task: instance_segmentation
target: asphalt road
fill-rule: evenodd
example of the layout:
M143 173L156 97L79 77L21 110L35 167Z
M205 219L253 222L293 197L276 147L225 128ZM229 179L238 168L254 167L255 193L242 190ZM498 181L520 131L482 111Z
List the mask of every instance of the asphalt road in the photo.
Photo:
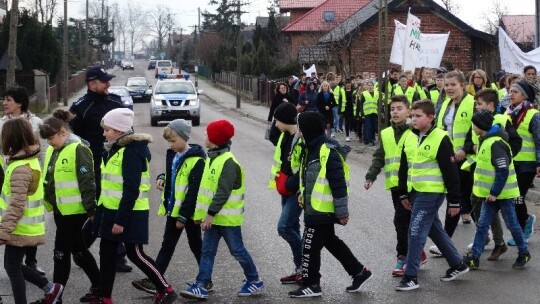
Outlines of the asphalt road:
M441 282L437 279L449 268L443 258L430 258L419 274L420 289L412 292L395 292L394 287L400 280L390 275L395 259L395 232L393 226L393 209L389 193L385 191L382 178L367 192L362 186L368 165L366 156L354 154L348 158L352 173L349 205L351 222L346 226L336 228L338 234L350 247L359 260L373 271L374 277L361 292L352 294L344 292L351 280L338 262L327 252L323 250L321 267L323 296L308 301L318 303L533 303L540 303L538 284L540 265L537 234L530 241L531 261L524 270L513 270L511 266L517 255L517 250L513 247L496 262L486 261L493 245L487 247L487 251L480 261L481 270L472 272L453 282ZM237 297L236 293L244 279L241 268L228 252L225 243L221 242L215 265L213 279L215 292L210 293L209 303L284 303L303 302L307 300L287 298L287 292L296 287L279 285L279 278L293 270L292 258L288 244L277 235L276 225L280 210L280 201L277 193L266 188L274 147L263 139L265 125L208 102L203 98L201 125L193 128L190 142L203 144L206 125L212 120L226 118L234 124L236 133L233 139L232 151L246 171L246 195L245 222L243 228L244 243L251 254L266 286L260 294L246 299ZM135 104L135 132L150 133L155 141L149 145L152 153L151 170L152 178L164 171L166 142L161 136L163 124L158 127L150 127L148 104ZM197 273L196 262L188 247L185 235L183 235L165 277L179 290L185 287L185 282L193 280ZM133 288L130 281L144 277L137 268L130 273L117 274L113 297L114 303L153 303L150 296ZM155 257L160 247L165 218L158 217L155 212L159 203L160 194L154 188L151 193L150 242L144 249L149 255ZM63 303L78 303L78 298L88 290L89 282L80 268L74 266L66 289ZM50 213L47 217L47 244L38 249L39 265L46 270L48 279L52 277L53 265L54 223ZM152 72L146 71L146 61L137 61L135 71L118 71L112 85L122 85L128 77L145 75L150 82L155 83ZM474 225L459 225L454 237L457 246L463 253L474 233ZM13 303L9 281L4 271L0 271L0 291L5 303ZM27 283L27 293L31 302L41 296L41 290ZM99 257L97 244L92 247L95 258ZM194 302L179 298L178 303ZM433 244L428 240L426 247Z

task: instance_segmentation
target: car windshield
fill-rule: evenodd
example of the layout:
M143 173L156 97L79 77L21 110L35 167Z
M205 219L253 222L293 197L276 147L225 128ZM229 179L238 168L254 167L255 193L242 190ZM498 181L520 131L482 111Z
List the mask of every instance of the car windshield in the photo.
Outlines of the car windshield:
M158 94L195 94L195 91L192 84L188 82L164 82L159 84L156 88L155 93Z
M159 67L171 67L172 65L170 61L160 61L157 63Z
M150 60L149 64L150 62L150 64L154 64L157 62L154 60Z
M122 97L129 96L129 91L127 89L123 88L113 87L109 87L108 91L111 93L118 95Z
M142 79L131 79L127 81L127 86L147 86L147 84L146 80Z

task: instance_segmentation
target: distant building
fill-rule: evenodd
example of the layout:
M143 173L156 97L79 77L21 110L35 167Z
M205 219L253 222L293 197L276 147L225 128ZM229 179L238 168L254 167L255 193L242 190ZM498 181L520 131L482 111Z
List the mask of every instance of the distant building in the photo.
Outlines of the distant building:
M518 46L523 50L521 51L528 52L534 48L535 28L535 15L503 15L501 19L501 26Z
M0 0L0 23L1 25L4 17L7 13L7 0Z

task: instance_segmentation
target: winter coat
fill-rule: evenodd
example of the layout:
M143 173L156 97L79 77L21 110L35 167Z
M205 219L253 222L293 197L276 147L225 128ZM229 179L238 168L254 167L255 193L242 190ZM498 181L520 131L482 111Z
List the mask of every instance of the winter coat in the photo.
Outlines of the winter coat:
M16 168L12 173L10 182L11 190L11 199L6 201L7 207L0 223L0 240L6 241L7 245L18 247L30 247L45 244L45 235L33 236L13 235L12 232L16 228L18 221L22 218L29 196L35 193L41 180L41 175L39 171L32 170L29 165L24 165ZM18 152L13 156L9 158L6 164L6 169L10 162L17 160L36 158L40 151L38 144L30 147L30 154L22 150Z
M286 94L284 95L280 93L278 93L273 97L269 112L267 121L271 122L274 118L274 113L276 108L284 102L292 102L292 98L291 100L288 94Z
M96 213L96 217L97 223L100 223L99 228L98 235L102 238L114 241L138 244L148 244L149 210L133 210L135 202L139 195L139 187L141 182L142 172L148 170L147 165L151 159L150 151L147 144L152 141L152 137L148 134L133 133L125 136L121 138L112 146L111 150L104 155L103 160L104 165L120 148L125 147L122 164L123 190L118 210L114 210L108 209L101 205ZM112 228L115 223L124 227L123 233L118 235L112 235Z
M317 96L318 94L316 90L311 90L310 87L310 83L306 84L306 89L305 93L300 95L298 104L301 105L305 106L304 112L305 111L312 111L316 112L318 111L317 106Z
M328 92L329 96L328 99L326 99L323 92L319 92L317 96L317 106L319 113L321 113L325 118L327 125L328 123L332 124L333 122L333 115L332 108L337 105L337 104L335 100L334 95L332 92ZM328 111L325 107L329 107Z
M18 117L22 117L27 119L30 123L32 127L34 134L39 141L40 145L40 153L37 157L42 164L44 159L46 150L48 146L47 141L39 136L39 128L43 123L43 121L33 113L27 112L19 116ZM8 120L14 118L18 116L9 115L4 115L0 120L0 137L4 123Z

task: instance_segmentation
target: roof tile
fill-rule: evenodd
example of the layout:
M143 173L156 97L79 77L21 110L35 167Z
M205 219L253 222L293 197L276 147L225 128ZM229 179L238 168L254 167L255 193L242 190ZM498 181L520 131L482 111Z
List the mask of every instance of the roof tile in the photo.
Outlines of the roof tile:
M327 0L280 0L279 5L279 7L281 12L286 11L293 9L308 9L315 8Z

